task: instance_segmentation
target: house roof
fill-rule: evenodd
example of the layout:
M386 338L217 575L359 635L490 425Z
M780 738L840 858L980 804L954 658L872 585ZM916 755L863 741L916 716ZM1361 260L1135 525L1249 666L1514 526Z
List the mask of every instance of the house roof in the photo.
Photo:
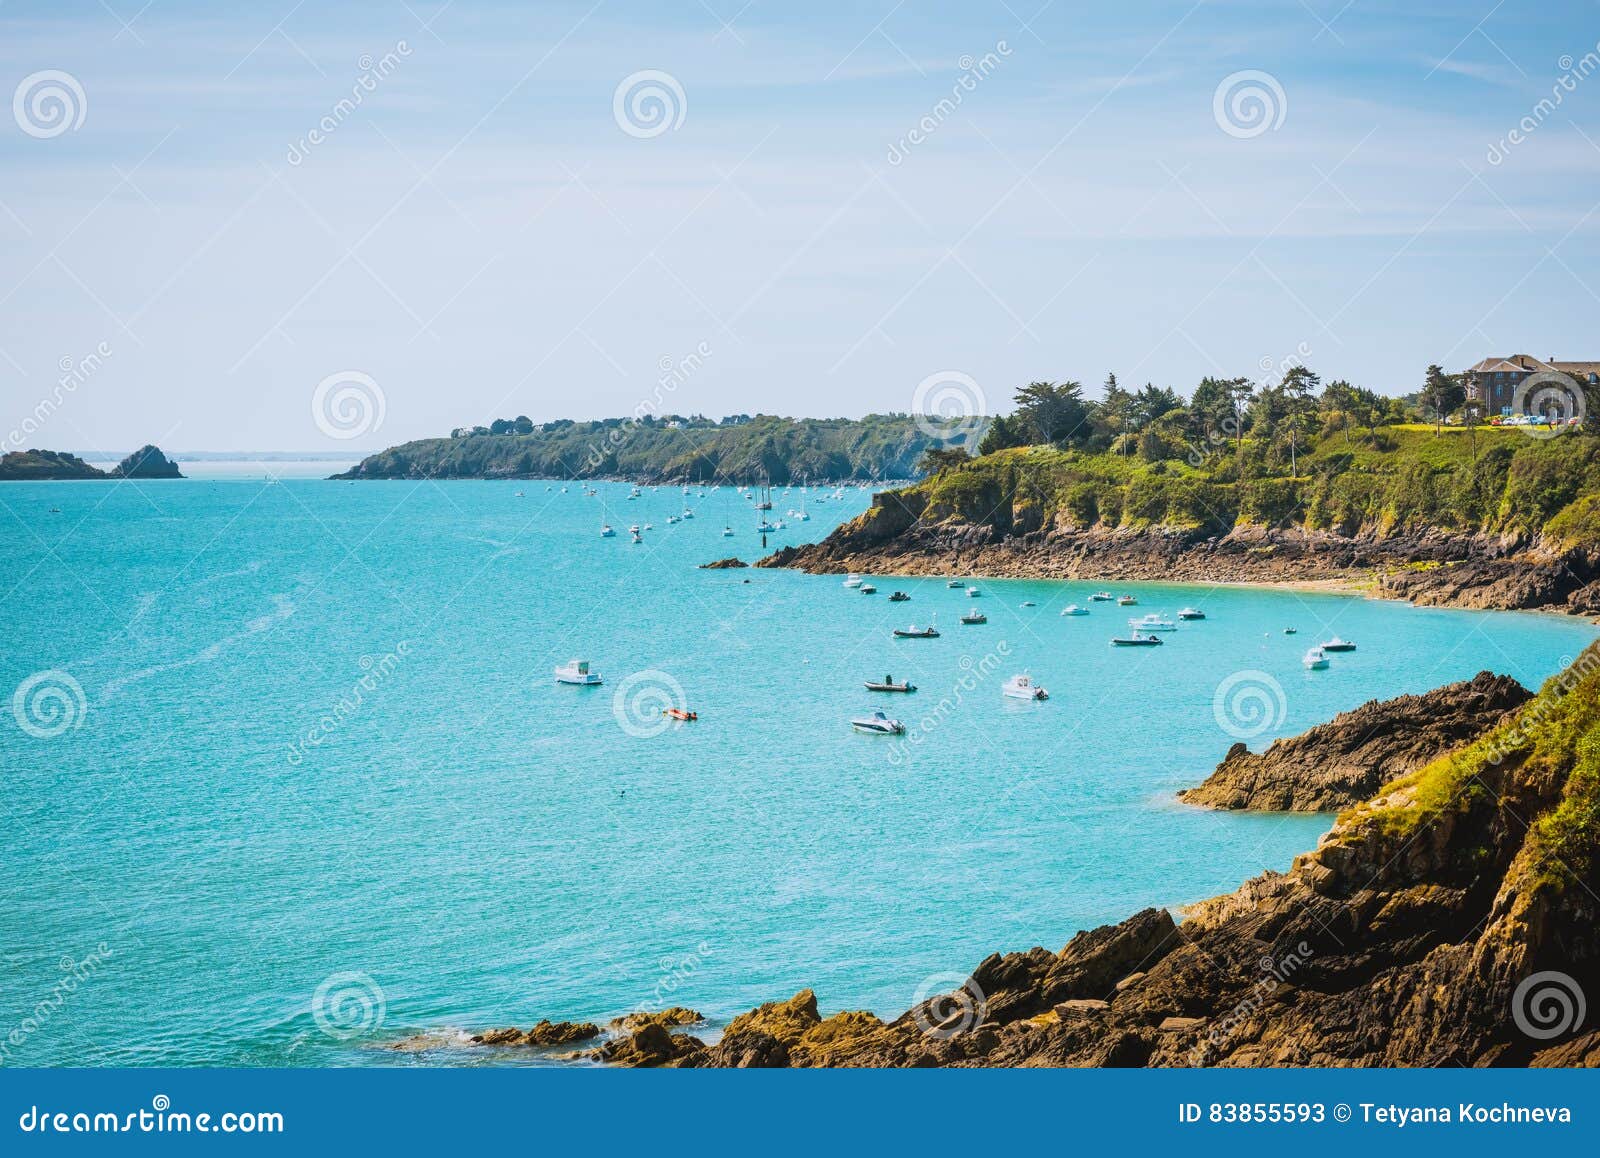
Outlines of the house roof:
M1560 364L1548 363L1525 354L1518 354L1507 357L1487 357L1468 369L1468 373L1494 373L1501 372L1528 373L1560 369Z

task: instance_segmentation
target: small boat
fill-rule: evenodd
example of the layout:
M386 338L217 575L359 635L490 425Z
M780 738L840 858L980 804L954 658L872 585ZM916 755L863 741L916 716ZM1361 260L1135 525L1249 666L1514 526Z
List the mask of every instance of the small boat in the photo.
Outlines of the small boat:
M900 721L887 717L882 711L874 711L870 716L854 718L850 721L853 728L860 732L876 734L894 735L903 734L905 730L904 726Z
M910 600L910 596L903 591L897 590L890 594L889 599L890 602L902 602Z
M1164 641L1155 635L1140 636L1136 633L1129 637L1114 637L1111 641L1112 646L1124 647L1161 646Z
M685 508L681 517L686 520L694 518L694 514L692 510Z
M725 526L722 532L722 537L731 537L735 534L731 527L727 527Z
M1297 634L1297 628L1291 626L1285 628L1283 633L1286 635L1293 635Z
M525 497L525 492L520 490L516 492L514 497L520 498Z
M1206 619L1206 614L1201 610L1187 606L1176 613L1179 620L1197 621Z
M1002 687L1002 694L1008 697L1029 700L1043 701L1049 699L1048 692L1043 687L1033 684L1029 675L1025 674L1019 674L1010 678Z
M636 529L632 534L630 545L642 545L644 541L639 533Z
M674 515L668 515L666 521L668 525L673 525L680 521L678 516Z
M638 535L640 532L640 526L636 524L629 527L629 532L634 535Z
M941 634L931 625L925 628L918 628L913 624L904 629L893 629L893 635L897 638L938 638Z
M956 589L964 587L965 585L964 581L957 579L952 579L947 582L947 588L952 589Z
M653 530L653 524L647 523L643 524L643 529L647 531Z
M780 529L780 525L776 525L764 520L757 526L757 532L762 534L771 533Z
M966 589L966 593L969 598L976 598L981 596L981 591L976 585L969 585Z
M614 537L616 533L613 528L607 524L603 524L600 533L601 537Z
M877 592L877 588L873 585L869 583L863 583L859 589L860 593L867 595L875 594Z
M58 507L50 507L47 513L61 513L61 509Z
M1033 607L1037 605L1035 601L1028 600L1022 602L1021 606L1026 607Z
M1330 662L1323 647L1313 647L1306 652L1302 661L1304 666L1309 670L1324 670L1330 666Z
M1129 625L1137 632L1141 631L1150 632L1159 631L1168 632L1177 630L1176 624L1154 613L1128 620Z
M1114 597L1111 593L1102 591L1091 594L1088 598L1091 602L1112 601Z
M599 674L591 671L588 661L574 659L565 664L554 669L554 677L557 683L585 686L594 686L602 684L602 680Z
M974 610L965 614L960 617L960 622L969 625L987 624L987 616L980 611Z
M1137 597L1130 595L1124 595L1117 598L1117 602L1119 606L1130 606L1137 605Z
M1357 644L1336 636L1320 645L1320 650L1329 653L1337 653L1352 652L1357 649Z
M912 693L916 691L916 686L906 681L896 684L893 680L891 675L886 675L882 682L867 681L864 685L868 691L892 693Z
M861 586L864 578L859 574L855 573L849 573L843 582L843 586L847 588L857 588Z
M698 719L698 713L693 711L674 707L663 709L662 714L672 719L680 721L694 721Z
M1084 616L1090 614L1089 610L1076 604L1070 604L1060 612L1060 616Z

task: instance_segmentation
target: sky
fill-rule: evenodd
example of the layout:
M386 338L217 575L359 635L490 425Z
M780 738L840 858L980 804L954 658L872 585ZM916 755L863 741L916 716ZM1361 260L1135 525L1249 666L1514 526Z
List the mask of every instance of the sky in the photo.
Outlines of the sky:
M537 421L660 412L837 416L947 405L1004 413L1014 388L1033 379L1168 385L1187 393L1203 375L1269 377L1295 361L1386 393L1416 390L1429 362L1458 370L1492 353L1599 359L1600 4L1577 3L1186 0L1089 5L1029 0L791 4L759 0L539 3L397 1L204 5L171 0L7 1L0 16L0 189L0 448L364 451L521 413Z

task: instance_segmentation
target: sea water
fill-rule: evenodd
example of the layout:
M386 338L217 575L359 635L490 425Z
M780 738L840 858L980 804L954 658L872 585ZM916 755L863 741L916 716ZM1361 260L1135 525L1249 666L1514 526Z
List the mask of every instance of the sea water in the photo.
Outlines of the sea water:
M1425 609L1355 597L1225 587L978 580L980 599L932 578L875 578L875 596L842 586L841 577L697 566L722 556L760 557L753 505L731 488L692 492L537 482L372 482L219 477L172 482L12 484L1 489L0 585L7 624L0 658L1 1060L4 1064L334 1065L473 1060L481 1051L392 1052L390 1042L551 1018L603 1020L642 1006L689 1005L715 1020L811 986L825 1011L857 1007L893 1017L925 993L952 988L989 952L1061 947L1077 930L1220 893L1313 847L1331 817L1213 813L1176 804L1173 793L1204 778L1241 735L1257 750L1372 698L1423 691L1489 668L1537 686L1594 635L1585 622L1552 616ZM1155 649L1110 648L1133 614L1204 609ZM870 501L854 489L777 533L769 545L813 540ZM1303 651L1336 633L1360 645L1317 673L1301 667ZM904 738L859 734L848 722L877 708L905 722ZM1044 703L1004 698L1002 682L1024 671L1050 691ZM557 685L554 667L588 659L602 687ZM869 694L862 683L889 675L918 685L915 695ZM1098 588L1138 594L1135 609L1086 600ZM895 640L893 627L937 623L940 639ZM699 713L681 725L659 714L668 705ZM778 491L774 519L802 501ZM1071 601L1093 608L1085 618L1058 614ZM958 622L974 606L988 624Z

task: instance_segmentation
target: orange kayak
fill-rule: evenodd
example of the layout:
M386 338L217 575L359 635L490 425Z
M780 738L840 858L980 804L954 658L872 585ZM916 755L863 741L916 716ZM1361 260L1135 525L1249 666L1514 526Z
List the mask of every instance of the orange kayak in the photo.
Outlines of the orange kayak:
M663 714L673 719L681 721L691 721L699 719L696 712L675 708L663 709Z

